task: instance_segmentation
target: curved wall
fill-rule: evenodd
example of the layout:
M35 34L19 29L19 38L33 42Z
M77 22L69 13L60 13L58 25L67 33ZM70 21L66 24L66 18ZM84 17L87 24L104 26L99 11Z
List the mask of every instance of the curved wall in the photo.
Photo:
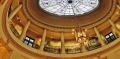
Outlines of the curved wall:
M9 41L9 43L7 44L13 51L9 58L7 59L22 59L20 58L25 59L62 59L60 58L65 59L120 59L120 38L117 39L113 42L100 48L95 50L82 53L74 54L57 54L49 53L35 49L28 46L24 44L23 43L22 41L15 37L13 33L11 31L9 26L9 22L7 21L9 21L7 15L8 8L4 8L7 7L8 7L9 3L10 5L11 0L6 0L4 4L0 7L0 19L3 19L1 20L0 21L0 37L2 37L5 42Z

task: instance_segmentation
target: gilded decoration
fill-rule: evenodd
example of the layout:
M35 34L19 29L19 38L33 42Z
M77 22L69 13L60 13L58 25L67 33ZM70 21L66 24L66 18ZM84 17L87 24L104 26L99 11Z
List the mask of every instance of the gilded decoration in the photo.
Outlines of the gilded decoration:
M64 32L68 31L66 32L71 31L71 29L75 28L73 27L67 28L63 27L65 28L61 27L58 27L52 26L48 24L46 24L43 22L39 22L36 20L35 19L35 18L31 16L26 8L26 3L25 5L26 0L24 0L24 1L23 5L24 3L23 8L25 13L30 20L31 21L35 24L39 26L50 30L61 31L66 31ZM105 15L100 19L99 20L99 21L94 22L90 24L85 24L82 26L80 27L85 28L91 28L97 26L102 23L104 22L111 17L116 7L116 0L112 0L111 8L110 9L106 15Z
M52 59L56 57L47 56L44 56L38 53L33 52L29 50L24 47L23 47L16 42L14 38L12 38L7 29L6 21L6 17L8 12L7 13L10 3L11 5L12 0L8 0L8 1L4 9L2 16L2 29L5 31L3 31L7 39L8 37L10 41L10 43L11 43L17 48L25 53L38 58L44 57L42 58L47 58ZM120 44L119 40L118 43L117 41L115 45L114 43L114 45L109 47L104 50L97 52L94 53L89 55L81 56L79 56L71 59L75 59L76 58L77 59L82 58L86 58L87 57L88 58L93 57L97 57L95 56L99 54L100 55L101 55L106 53L112 50L120 45ZM60 57L58 57L58 59L62 58ZM4 38L3 37L3 39L4 39Z

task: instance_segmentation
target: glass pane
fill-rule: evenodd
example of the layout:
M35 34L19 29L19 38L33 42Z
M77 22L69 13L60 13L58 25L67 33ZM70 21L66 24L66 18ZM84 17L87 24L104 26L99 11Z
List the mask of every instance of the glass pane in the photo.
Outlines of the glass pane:
M28 44L28 41L25 40L24 43L27 44Z
M33 44L31 43L27 44L32 47Z
M111 36L113 36L113 33L108 34Z
M34 43L34 40L32 39L30 39L30 42Z
M109 34L108 36L107 34L106 39L109 38Z
M29 41L29 37L25 37L27 38L25 39Z
M43 7L43 10L47 11L47 12L59 15L80 15L78 14L82 15L91 11L95 9L99 6L99 0L51 0L53 1L49 0L39 0L39 4L42 9Z

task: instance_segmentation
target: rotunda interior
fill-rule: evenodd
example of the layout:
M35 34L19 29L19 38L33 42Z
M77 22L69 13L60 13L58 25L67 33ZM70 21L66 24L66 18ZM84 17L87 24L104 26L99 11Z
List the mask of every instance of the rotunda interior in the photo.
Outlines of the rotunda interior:
M120 59L120 0L70 0L0 0L0 59Z

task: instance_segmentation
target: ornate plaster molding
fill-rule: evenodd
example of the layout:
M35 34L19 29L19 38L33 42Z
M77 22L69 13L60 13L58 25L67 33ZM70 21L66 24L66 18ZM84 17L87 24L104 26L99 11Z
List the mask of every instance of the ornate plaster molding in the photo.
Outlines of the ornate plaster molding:
M23 9L26 15L29 19L31 21L36 25L41 27L44 28L51 30L60 31L66 31L64 32L68 31L66 32L71 31L71 29L75 28L73 27L66 28L60 27L50 26L50 25L40 22L37 21L37 19L36 21L34 17L32 17L26 8L26 0L24 0L23 7ZM98 20L100 21L95 21L95 22L90 24L86 24L80 27L85 28L91 28L99 25L104 22L111 17L115 10L116 6L116 0L111 0L112 2L111 8L110 9L106 15L102 15L104 16L100 19Z
M116 0L111 0L113 1L110 11L109 9L109 13L105 16L103 16L105 17L101 19L101 20L89 25L88 25L83 28L91 28L97 26L102 23L106 21L111 17L115 10L116 6Z
M58 58L59 59L62 57L56 57L41 55L40 53L36 53L32 51L31 51L28 49L27 49L24 47L18 44L13 37L12 38L8 31L6 25L7 27L6 22L7 20L6 19L7 13L9 12L7 12L9 8L9 4L10 5L12 0L8 0L8 1L4 9L2 16L2 28L4 33L7 39L8 37L10 41L10 44L11 42L13 46L14 46L23 52L32 56L36 57L37 58L42 58L40 57L52 59ZM92 54L88 55L75 57L71 58L72 59L77 59L84 58L88 58L97 57L95 56L99 54L100 55L101 55L106 53L110 51L119 46L120 46L120 41L118 42L112 46L111 46L108 48L104 50L96 52ZM3 39L4 39L4 38L3 37ZM120 39L120 38L119 37L119 39ZM102 47L101 46L101 48L102 48Z

